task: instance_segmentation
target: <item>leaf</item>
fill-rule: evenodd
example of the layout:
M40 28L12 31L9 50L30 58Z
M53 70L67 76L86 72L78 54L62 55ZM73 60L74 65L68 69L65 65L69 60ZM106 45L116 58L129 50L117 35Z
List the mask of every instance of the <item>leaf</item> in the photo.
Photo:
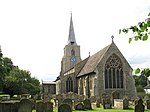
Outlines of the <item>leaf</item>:
M135 74L139 74L140 73L140 69L138 68L135 70Z
M146 68L145 70L144 68L144 74L147 78L148 77L150 76L150 69Z
M140 36L135 36L135 41L138 41L139 37Z
M150 21L147 22L147 27L150 27Z
M121 29L119 29L119 34L121 34Z
M147 32L144 36L143 34L142 40L145 41L149 38L148 37Z
M150 13L147 15L150 16Z
M132 39L133 38L129 38L129 41L127 42L131 43Z

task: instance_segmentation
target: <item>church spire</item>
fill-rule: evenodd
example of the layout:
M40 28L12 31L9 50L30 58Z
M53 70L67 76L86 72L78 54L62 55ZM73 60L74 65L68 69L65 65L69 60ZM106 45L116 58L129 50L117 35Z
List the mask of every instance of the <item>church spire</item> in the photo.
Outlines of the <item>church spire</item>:
M71 13L70 26L69 31L68 42L68 46L69 44L73 45L77 45L76 42L74 31L73 23L72 18L72 13Z

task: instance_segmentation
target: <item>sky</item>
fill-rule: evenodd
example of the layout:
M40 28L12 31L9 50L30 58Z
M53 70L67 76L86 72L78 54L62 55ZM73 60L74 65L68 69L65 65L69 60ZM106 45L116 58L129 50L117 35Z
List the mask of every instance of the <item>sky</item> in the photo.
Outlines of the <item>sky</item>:
M139 22L145 20L145 19L150 11L150 0L0 0L0 43L3 55L12 59L13 63L21 69L30 71L32 76L37 78L41 81L42 80L47 80L54 81L59 74L61 66L61 62L63 55L63 49L67 43L69 32L70 16L72 11L73 22L76 40L78 45L80 45L81 54L81 58L85 59L89 54L92 55L111 43L111 36L114 35L114 41L133 69L137 68L137 67L141 68L150 67L150 39L144 42L142 41L128 43L128 38L132 35L128 34L119 34L119 30L130 26L135 25Z

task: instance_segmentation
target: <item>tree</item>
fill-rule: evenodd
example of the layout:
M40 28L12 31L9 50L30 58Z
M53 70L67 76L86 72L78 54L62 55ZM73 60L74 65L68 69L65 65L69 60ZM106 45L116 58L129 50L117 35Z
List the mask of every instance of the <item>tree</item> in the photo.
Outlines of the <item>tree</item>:
M19 94L28 93L32 95L36 94L40 92L40 84L39 80L33 77L31 77L31 73L28 71L19 69L19 67L13 65L13 63L11 59L7 57L3 57L3 55L0 47L0 92L3 92L11 95L12 97L15 94Z
M120 35L122 31L124 33L127 34L130 30L134 35L134 36L129 38L129 42L130 44L133 39L136 41L140 40L145 41L147 40L149 35L150 35L150 14L149 12L148 16L145 21L140 22L136 25L130 26L129 28L119 29L119 33ZM135 71L136 74L142 73L140 74L143 75L147 77L149 77L150 75L150 69L148 68L144 68L146 69L142 70L139 68L138 67Z
M133 39L136 41L141 40L146 41L147 40L149 35L150 35L150 17L149 19L150 14L149 12L148 17L145 21L140 22L136 25L131 26L128 28L121 29L119 30L119 34L121 34L121 32L126 33L126 34L130 31L134 33L134 36L129 38L129 42L130 44Z
M29 94L33 95L39 93L40 91L40 83L36 78L32 78L30 72L25 70L20 70L20 69L16 67L17 68L15 68L12 70L10 72L5 78L4 88L3 89L4 93L10 94L12 96L15 94L19 95L20 94Z

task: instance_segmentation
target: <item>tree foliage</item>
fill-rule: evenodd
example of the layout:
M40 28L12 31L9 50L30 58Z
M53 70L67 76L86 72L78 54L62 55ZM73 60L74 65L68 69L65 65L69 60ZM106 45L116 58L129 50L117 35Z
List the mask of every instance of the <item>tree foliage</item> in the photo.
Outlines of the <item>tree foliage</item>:
M147 40L149 35L150 35L150 14L149 12L148 17L145 21L140 22L136 25L130 26L129 28L119 29L119 34L121 34L121 32L125 33L126 34L130 31L134 33L134 36L129 38L129 42L130 44L132 40L139 41L137 40L141 40L146 41Z
M19 95L20 94L27 93L32 95L36 94L40 92L40 84L39 80L33 77L31 77L31 73L28 71L19 69L19 67L13 65L13 63L11 59L7 57L3 57L3 55L1 51L1 48L0 50L0 91L4 93L9 94L12 96L15 94Z
M138 75L133 75L133 77L135 80L135 84L137 92L144 92L144 88L147 84L147 82L148 78L146 76L142 75L136 76Z
M148 16L145 21L140 22L136 25L131 26L127 28L121 29L119 29L119 33L120 35L122 31L123 33L127 34L130 30L134 35L133 37L129 37L128 43L129 42L130 44L132 40L136 41L140 40L145 41L147 40L150 34L150 14L149 12ZM139 74L140 72L140 74L145 76L148 77L150 76L150 69L148 68L144 68L146 69L142 70L139 68L138 67L135 71L135 74Z

